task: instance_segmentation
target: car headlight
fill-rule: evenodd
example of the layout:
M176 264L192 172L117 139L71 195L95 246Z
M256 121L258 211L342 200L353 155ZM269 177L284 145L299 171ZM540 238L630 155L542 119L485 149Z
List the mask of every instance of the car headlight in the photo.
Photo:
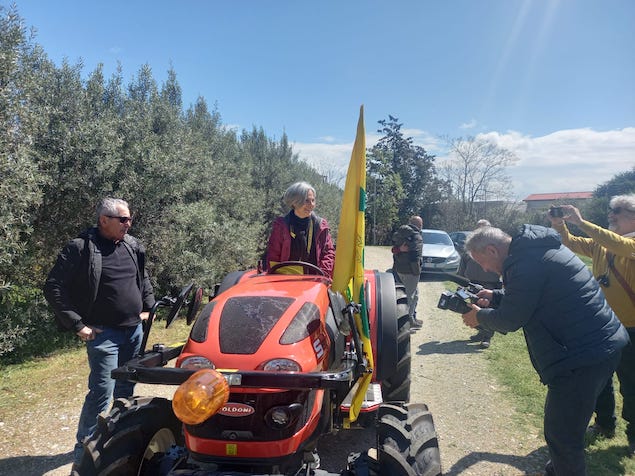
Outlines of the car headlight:
M454 264L459 262L460 260L460 255L455 250L446 260L448 264Z

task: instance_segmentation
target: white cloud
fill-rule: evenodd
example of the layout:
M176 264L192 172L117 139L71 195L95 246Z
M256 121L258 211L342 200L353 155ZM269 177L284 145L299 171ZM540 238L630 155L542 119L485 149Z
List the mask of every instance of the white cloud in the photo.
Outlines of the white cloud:
M532 193L591 191L617 174L631 170L635 163L635 127L609 131L596 131L588 128L557 131L547 135L535 138L513 131L502 134L495 132L480 135L514 152L520 158L517 164L509 168L514 187L514 194L521 199Z
M631 170L635 163L635 126L622 129L607 131L597 131L590 129L575 129L558 131L539 137L533 137L514 131L502 133L494 131L480 135L515 153L519 159L518 163L507 170L512 178L514 196L520 200L533 193L591 191L617 174ZM353 145L353 142L341 144L329 143L293 143L293 149L300 158L315 166L319 170L334 177L345 177ZM405 137L413 137L415 144L423 147L429 152L437 155L437 161L441 160L445 152L442 140L427 132L417 129L402 129ZM375 134L366 134L366 147L372 147L381 136Z
M474 129L478 124L476 120L474 119L473 119L469 121L469 122L461 124L459 127L461 129Z

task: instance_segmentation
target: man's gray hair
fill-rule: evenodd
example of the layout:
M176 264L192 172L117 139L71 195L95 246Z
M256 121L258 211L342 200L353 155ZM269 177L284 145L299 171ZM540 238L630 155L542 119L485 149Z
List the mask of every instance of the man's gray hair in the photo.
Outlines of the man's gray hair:
M283 196L283 203L290 209L303 206L310 190L311 190L316 198L317 196L315 188L306 182L296 182L287 188Z
M104 215L118 216L119 212L118 207L124 206L129 209L129 206L127 202L121 199L107 197L102 200L97 207L96 211L97 219L97 223L99 223L99 218Z
M478 228L486 226L492 226L490 222L488 220L484 219L481 219L477 221L476 227Z
M483 226L473 231L467 239L465 243L465 249L469 252L482 252L487 246L492 245L499 247L508 244L511 240L511 236L504 232L498 228L490 226Z
M635 213L635 194L626 194L624 195L620 195L612 197L608 205L612 208L621 207L625 209L630 212Z

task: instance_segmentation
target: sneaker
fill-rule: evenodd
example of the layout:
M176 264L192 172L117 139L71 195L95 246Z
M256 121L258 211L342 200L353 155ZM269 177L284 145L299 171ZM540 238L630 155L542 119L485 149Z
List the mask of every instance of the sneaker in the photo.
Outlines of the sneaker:
M478 333L471 336L469 338L470 341L473 342L481 341L483 337L480 331Z
M480 342L480 348L484 349L488 349L490 346L490 339L488 338L484 339Z
M411 328L418 329L422 328L423 322L420 320L416 318L412 318L411 321Z
M607 428L596 423L589 426L586 431L586 434L591 437L600 437L600 436L605 438L610 439L615 437L615 428ZM635 441L633 445L635 447Z

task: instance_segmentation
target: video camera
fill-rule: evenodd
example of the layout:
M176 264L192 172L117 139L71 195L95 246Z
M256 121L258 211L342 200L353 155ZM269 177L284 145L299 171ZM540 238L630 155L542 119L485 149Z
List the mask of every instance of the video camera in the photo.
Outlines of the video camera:
M483 289L483 286L471 282L461 276L446 274L449 279L461 285L456 291L444 291L441 295L437 305L438 309L450 310L460 314L464 314L468 312L472 309L468 303L476 303L479 299L477 293Z

